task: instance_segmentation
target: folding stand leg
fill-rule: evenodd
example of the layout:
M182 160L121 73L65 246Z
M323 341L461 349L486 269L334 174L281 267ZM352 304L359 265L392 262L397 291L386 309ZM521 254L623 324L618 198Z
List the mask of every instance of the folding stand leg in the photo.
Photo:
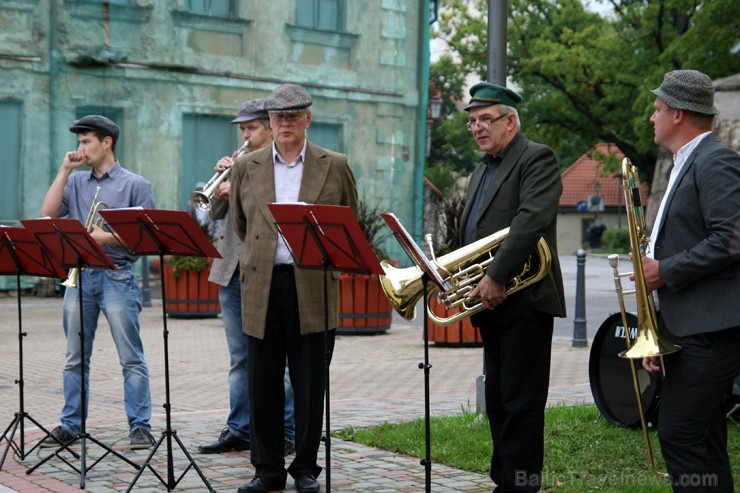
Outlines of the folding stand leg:
M325 390L325 421L326 431L325 435L322 439L325 445L325 472L326 482L325 489L327 493L331 493L331 464L330 411L330 370L331 352L329 343L328 326L328 262L325 257L322 261L324 273L323 290L324 288L324 368Z
M422 276L423 292L422 302L424 306L423 315L424 355L424 362L418 364L418 368L424 370L425 413L425 457L419 463L425 467L425 493L431 493L431 469L432 465L431 456L430 410L430 370L433 366L429 364L428 335L428 305L427 300L428 278L426 274Z
M130 484L126 492L130 492L147 467L167 489L167 491L172 491L192 467L197 473L210 493L216 493L189 453L171 425L171 409L170 398L168 336L166 309L166 289L164 276L161 282L163 329L165 374L165 401L164 405L166 420L166 428L156 444ZM151 464L151 460L165 439L167 451L167 477L166 481L155 471ZM188 466L176 480L174 476L173 450L172 443L173 437L188 460ZM160 265L164 265L163 253L159 252Z
M80 330L79 334L81 353L81 419L80 430L73 440L67 443L62 444L54 451L38 463L27 470L25 474L30 474L37 468L44 464L51 458L55 456L68 465L80 475L80 488L84 489L86 473L90 470L109 454L112 454L135 468L140 469L138 465L118 452L94 438L87 432L86 427L87 411L86 413L87 395L85 380L85 347L84 324L83 298L82 281L82 265L78 265L81 274L77 277L80 320ZM81 450L79 456L75 453L75 459L79 458L81 462L79 469L67 459L59 454L63 450L69 450L69 445L78 439L80 442ZM88 467L86 464L87 454L86 450L87 440L97 445L106 452Z
M28 334L22 330L22 318L20 284L20 272L16 271L17 286L18 320L19 327L18 332L19 358L19 379L14 382L19 385L19 411L15 413L14 418L5 430L0 440L4 438L8 442L0 460L0 469L1 471L10 448L14 449L14 454L23 460L33 452L38 446L40 442L26 452L25 447L25 433L24 420L28 419L40 429L45 432L45 436L49 436L49 431L45 428L25 411L24 407L23 344L23 338ZM20 428L19 445L15 444L14 439L15 433Z

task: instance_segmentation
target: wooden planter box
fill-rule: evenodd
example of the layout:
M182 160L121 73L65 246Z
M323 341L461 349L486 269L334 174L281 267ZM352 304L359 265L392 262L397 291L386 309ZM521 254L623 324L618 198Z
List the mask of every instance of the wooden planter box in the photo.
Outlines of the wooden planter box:
M343 275L340 278L339 324L337 328L337 334L345 335L363 334L367 335L383 333L390 329L392 317L392 308L383 291L377 275Z
M179 271L177 278L173 273L171 267L165 263L163 273L163 280L165 287L167 299L165 300L167 313L171 318L208 318L215 317L220 313L219 292L219 285L208 282L209 268L197 272L193 271Z
M433 342L437 346L460 347L478 347L482 346L482 340L478 328L471 325L470 317L466 317L448 326L442 326L434 324L430 318L429 325L429 342ZM459 308L448 310L446 306L442 303L438 302L437 298L433 297L430 303L430 309L439 317L448 317L452 314L459 312Z

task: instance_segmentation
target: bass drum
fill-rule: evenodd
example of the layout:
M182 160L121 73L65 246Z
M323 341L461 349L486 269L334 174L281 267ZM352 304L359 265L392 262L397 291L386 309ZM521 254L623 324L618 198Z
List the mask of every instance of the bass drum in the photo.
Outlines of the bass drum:
M634 428L639 427L641 423L636 400L632 377L629 365L634 364L641 394L643 409L647 423L656 420L660 391L659 372L649 373L642 368L640 360L632 360L619 357L619 353L625 350L627 346L621 313L616 313L609 316L599 328L593 340L589 362L589 380L594 401L601 414L614 425ZM637 316L627 312L626 317L632 341L637 334Z

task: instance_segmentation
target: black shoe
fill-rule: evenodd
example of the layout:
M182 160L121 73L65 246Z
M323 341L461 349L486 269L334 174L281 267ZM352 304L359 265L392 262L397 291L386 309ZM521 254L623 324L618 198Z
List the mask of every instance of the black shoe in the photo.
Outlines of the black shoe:
M271 480L259 477L255 477L250 483L238 487L237 492L240 493L267 493L272 490L283 490L285 487L285 481Z
M295 454L296 451L294 443L286 439L284 442L284 456L289 456L287 455Z
M146 449L150 448L154 445L155 441L151 433L147 430L140 427L136 429L129 435L130 439L130 448L133 450Z
M320 490L320 485L318 481L309 473L298 475L295 479L295 486L298 493L318 493Z
M69 444L74 441L77 441L77 437L67 431L62 426L58 426L46 437L39 443L39 448L44 448L59 447L66 444Z
M219 453L237 450L238 451L250 450L250 442L239 438L230 432L229 428L224 428L216 442L208 445L202 445L198 447L199 452L206 454Z

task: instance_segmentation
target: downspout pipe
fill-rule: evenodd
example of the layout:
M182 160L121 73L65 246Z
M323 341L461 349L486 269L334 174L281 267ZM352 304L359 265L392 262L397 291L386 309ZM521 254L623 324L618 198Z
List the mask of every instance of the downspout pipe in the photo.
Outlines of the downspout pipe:
M423 231L424 193L424 175L426 155L424 151L427 145L426 141L427 137L426 127L427 123L427 110L429 95L430 57L430 31L429 27L430 17L430 0L424 0L420 9L420 57L419 90L420 98L417 117L418 119L416 140L417 144L415 154L417 161L415 168L413 205L414 221L413 236L417 243L422 243Z

